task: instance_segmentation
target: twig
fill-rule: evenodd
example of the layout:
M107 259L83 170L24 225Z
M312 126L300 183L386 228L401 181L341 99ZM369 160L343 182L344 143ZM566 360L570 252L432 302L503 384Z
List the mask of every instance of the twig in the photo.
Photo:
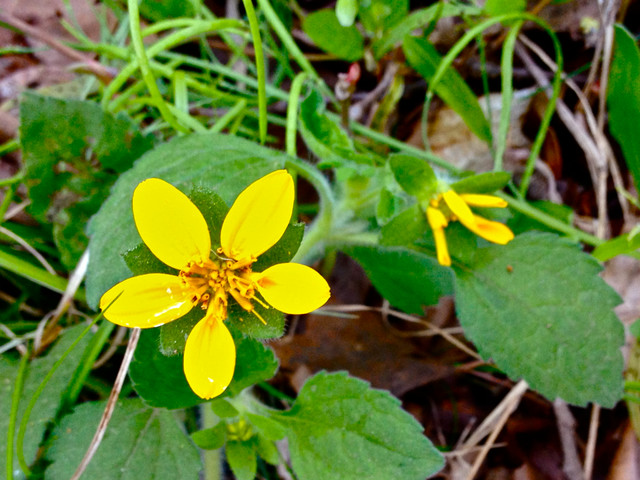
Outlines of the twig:
M556 417L556 422L561 443L563 455L563 470L568 480L584 480L584 476L575 441L575 431L576 423L574 418L566 403L562 400L558 399L553 402L553 406Z
M624 187L624 182L618 165L615 159L611 145L603 131L599 128L588 99L583 92L571 78L565 78L565 83L577 96L584 114L586 122L592 137L596 143L598 151L605 155L613 181L617 191L618 199L622 209L626 225L633 223L635 220L631 218L629 208L628 202L623 193ZM521 34L520 40L544 62L551 70L555 70L557 67L551 58L539 47Z
M98 62L88 57L64 44L46 32L34 27L23 21L9 14L0 12L0 22L5 23L42 42L48 45L64 55L72 59L85 65L102 83L107 84L113 79L113 74L105 67Z
M16 242L21 246L37 260L45 269L49 273L53 275L57 275L57 272L53 268L41 254L33 247L27 243L24 239L5 227L0 226L0 233L10 238Z
M477 473L490 449L494 446L497 437L508 419L518 406L521 399L528 389L528 385L526 381L520 380L511 390L500 403L485 419L480 425L469 437L460 449L465 453L468 453L477 447L479 443L485 436L489 435L486 442L482 447L471 469L466 476L467 480L472 480Z
M89 464L97 450L103 438L114 410L128 370L128 368L133 357L140 335L140 328L133 328L131 334L129 343L125 352L121 366L116 378L104 411L96 432L80 464L71 478L71 480L78 480Z
M589 431L585 455L584 466L584 476L585 480L590 480L592 476L595 453L595 449L597 438L597 434L601 407L594 403L591 413Z
M607 166L606 159L596 144L591 136L587 133L585 128L578 122L572 112L562 100L558 99L556 103L556 110L560 118L579 144L585 154L596 193L596 199L598 214L598 221L596 233L599 238L603 238L606 233L607 223L606 194ZM521 45L516 45L515 50L518 55L540 85L544 87L548 86L548 81L545 76Z

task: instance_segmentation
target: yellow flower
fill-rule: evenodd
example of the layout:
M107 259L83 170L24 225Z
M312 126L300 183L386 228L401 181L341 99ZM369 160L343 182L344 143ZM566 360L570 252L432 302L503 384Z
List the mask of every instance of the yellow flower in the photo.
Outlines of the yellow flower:
M513 239L514 235L508 227L501 223L488 220L473 213L468 206L506 208L507 202L496 196L479 194L459 194L452 190L448 190L429 202L426 212L428 222L433 231L434 235L438 262L442 265L451 266L451 259L448 251L444 229L450 221L458 220L468 229L477 235L493 243L504 245Z
M232 337L224 321L227 317L229 295L243 308L265 322L254 308L254 301L267 308L257 293L271 306L285 313L296 314L308 313L320 307L328 300L330 293L328 284L315 270L300 264L276 264L261 272L252 272L252 264L281 238L290 221L294 199L293 179L285 170L277 170L249 185L237 198L226 216L221 229L220 248L212 252L210 234L205 219L188 197L167 182L154 178L143 181L135 188L132 204L135 223L141 238L154 255L164 263L178 271L177 275L154 273L133 277L116 284L101 297L100 308L104 309L113 302L103 315L112 322L127 327L149 328L162 325L184 316L198 303L206 312L190 333L186 342L183 363L186 379L195 393L206 400L222 394L231 381L235 367L236 351Z

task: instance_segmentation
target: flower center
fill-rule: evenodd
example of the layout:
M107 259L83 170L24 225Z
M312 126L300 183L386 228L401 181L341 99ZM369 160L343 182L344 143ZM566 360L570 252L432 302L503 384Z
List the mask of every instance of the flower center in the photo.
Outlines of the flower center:
M242 308L258 317L262 322L266 324L264 320L255 310L251 300L256 301L266 308L269 308L255 296L255 284L251 279L251 265L254 261L237 261L216 255L216 257L202 261L190 261L186 267L179 272L179 276L185 288L192 293L191 299L194 304L199 303L202 309L207 310L207 316L221 321L227 318L228 297L230 294ZM221 253L220 248L217 253Z

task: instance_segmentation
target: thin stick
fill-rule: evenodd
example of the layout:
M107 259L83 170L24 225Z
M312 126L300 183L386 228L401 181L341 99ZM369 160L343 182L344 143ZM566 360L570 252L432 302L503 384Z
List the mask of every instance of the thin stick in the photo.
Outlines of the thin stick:
M128 345L119 371L116 378L104 412L94 436L82 460L71 479L72 480L78 480L89 464L97 450L103 438L114 410L130 364L132 360L140 335L140 328L133 328Z
M485 430L493 423L492 431L475 460L471 470L467 476L467 480L473 480L475 477L489 451L494 444L497 437L508 419L518 406L521 399L528 389L528 385L526 381L520 380L512 389L503 400L485 420L471 436L467 443L473 445L479 441L485 434Z
M584 476L585 480L590 480L592 476L597 438L597 434L599 422L599 418L601 407L594 403L591 414L588 438L586 448L584 464Z

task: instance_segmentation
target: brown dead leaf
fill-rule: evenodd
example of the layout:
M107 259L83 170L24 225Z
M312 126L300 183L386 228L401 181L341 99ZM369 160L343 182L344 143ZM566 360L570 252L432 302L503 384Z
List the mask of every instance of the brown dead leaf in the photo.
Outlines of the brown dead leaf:
M323 369L328 371L347 370L353 375L370 381L374 387L387 389L397 396L417 387L447 376L454 372L452 367L432 363L425 354L412 344L411 340L394 336L383 323L379 314L374 312L364 312L354 319L347 319L330 316L310 315L299 323L298 331L285 341L278 341L271 344L280 360L282 369L300 374L307 369L313 373Z

